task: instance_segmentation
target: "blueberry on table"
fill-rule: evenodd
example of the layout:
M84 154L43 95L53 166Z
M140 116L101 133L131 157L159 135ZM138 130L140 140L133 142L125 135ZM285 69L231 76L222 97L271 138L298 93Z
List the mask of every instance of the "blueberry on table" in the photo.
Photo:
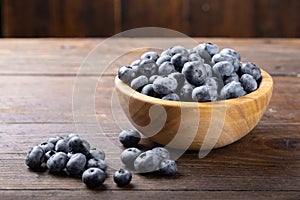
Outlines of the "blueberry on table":
M104 182L106 178L106 176L105 172L98 168L90 168L86 170L85 170L82 175L82 179L83 183L85 183L88 188L94 189L100 187Z
M35 146L31 148L27 154L25 160L26 165L30 168L32 169L36 169L40 168L42 163L44 160L45 154L44 149L40 146Z
M136 75L134 71L131 67L127 66L123 66L119 68L118 73L118 78L127 84L129 84L134 77L135 79L135 75Z
M69 139L71 140L68 141L69 151L70 151L74 153L81 153L85 155L88 155L90 151L90 145L86 140L79 136L75 136Z
M118 138L121 144L123 144L124 147L136 147L140 141L141 137L139 132L135 130L130 129L128 130L124 130L120 132Z
M105 161L100 159L100 160L93 158L91 159L89 159L87 163L87 168L98 168L104 171L104 173L107 169L107 165Z
M90 149L89 157L92 158L98 159L98 160L102 159L100 160L105 160L105 153L102 149L98 148L94 148Z
M52 155L56 154L56 151L52 150L50 151L49 151L45 153L44 162L48 162L47 161Z
M174 93L169 93L171 94L168 94L162 97L163 100L180 101L180 98L178 94Z
M223 99L230 99L239 97L243 96L247 94L242 86L240 82L233 81L225 85L222 89L220 95L222 100Z
M41 143L39 146L43 148L44 152L48 152L49 151L54 150L55 146L53 143L47 142L43 142L45 143Z
M134 162L138 156L142 153L141 150L138 149L134 147L130 148L128 148L123 151L120 155L120 159L125 166L130 169L134 169Z
M131 172L125 169L120 169L114 173L113 178L114 182L116 183L118 187L123 187L127 185L131 182L132 176Z
M63 152L68 153L69 151L69 146L67 142L68 141L63 140L65 139L61 139L58 141L57 142L55 146L55 151L58 152Z
M64 138L60 136L52 136L54 137L50 137L47 142L47 143L51 143L55 145L58 140L63 139Z
M47 167L51 173L58 173L64 170L68 161L68 157L66 153L62 152L58 152L51 156L47 161Z
M169 61L171 61L171 56L169 55L164 55L160 57L159 57L156 62L156 63L159 67L162 63Z
M159 56L156 52L150 51L148 52L144 52L146 53L142 54L140 60L151 60L156 61L157 60Z
M240 81L245 91L249 93L255 91L257 88L257 83L253 76L249 74L243 74L240 79Z
M178 84L176 79L172 77L158 77L153 83L153 88L156 93L161 94L168 94L174 92L177 88Z
M134 162L134 166L135 170L139 173L147 173L152 172L158 169L160 162L160 160L157 154L151 150L149 150L147 151L142 153L138 156Z
M145 75L141 75L137 77L132 80L130 84L131 88L135 90L139 90L144 86L148 84L148 79Z
M249 74L253 76L256 81L259 81L261 78L261 71L254 63L250 62L245 62L247 63L243 63L240 70L241 70L242 74Z
M199 86L203 84L204 84L206 77L207 77L207 73L206 68L204 65L199 62L193 61L195 62L189 62L185 63L183 67L182 72L185 77L186 80L191 84L195 86Z
M170 160L166 159L167 160L163 160L160 164L159 168L160 174L164 175L171 176L176 174L178 170L176 162L174 160Z
M173 64L171 62L167 61L163 63L158 67L158 74L161 75L167 75L173 73L171 72L175 72L175 68Z
M74 153L76 154L72 155L66 165L67 172L71 175L79 175L85 170L86 162L86 156L84 154L80 153Z
M170 154L168 150L166 148L162 147L156 147L152 149L153 152L157 154L157 155L160 160L160 162L162 161L170 158Z

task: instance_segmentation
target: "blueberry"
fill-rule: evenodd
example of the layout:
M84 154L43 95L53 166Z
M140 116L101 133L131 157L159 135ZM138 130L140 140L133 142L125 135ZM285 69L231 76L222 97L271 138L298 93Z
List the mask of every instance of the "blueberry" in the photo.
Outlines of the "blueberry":
M170 50L170 52L172 56L179 53L180 54L184 55L185 56L189 55L188 54L188 52L186 48L182 46L178 45L177 46L173 46Z
M221 54L227 54L237 58L240 62L241 58L240 54L236 51L236 50L228 48L225 48L221 50L220 53Z
M214 72L218 77L222 77L229 76L234 72L234 67L230 62L226 61L222 61L217 63L212 67L214 68L212 68Z
M171 61L171 56L169 55L164 55L160 57L159 57L156 62L156 63L158 66L165 62L170 61Z
M58 141L55 146L55 151L58 152L63 152L68 153L69 151L69 146L67 142L68 141L66 141L63 139L62 139Z
M70 175L79 175L84 171L86 164L86 156L84 154L80 153L74 153L76 154L72 155L67 163L66 167L67 171Z
M220 95L222 100L223 99L228 99L240 97L245 95L246 93L243 88L240 82L233 81L225 85L222 89Z
M193 52L194 53L189 54L188 59L190 61L198 61L202 63L204 63L203 57L202 59L197 53Z
M244 74L249 74L253 76L256 81L259 81L261 78L261 71L255 64L250 62L245 62L247 63L243 63L241 67L241 72Z
M204 63L203 65L205 69L206 75L208 77L212 77L213 76L212 67L208 64Z
M128 148L123 151L120 155L120 159L125 166L130 169L134 169L134 162L139 155L141 154L141 150L140 150L136 148L132 147L133 148Z
M100 160L105 160L105 153L102 149L96 148L92 148L91 150L90 148L90 152L89 156L90 158L94 158L99 160L102 159Z
M151 60L156 61L158 58L159 57L157 53L152 51L148 51L150 52L146 52L143 54L142 55L140 59L143 60Z
M139 74L144 75L148 77L149 77L153 75L157 74L158 66L155 61L151 60L141 60L141 61L139 65L138 70Z
M239 78L240 79L237 73L233 72L235 73L233 73L229 76L225 76L224 79L224 83L225 85L233 81L239 82Z
M164 160L160 163L159 170L162 175L164 175L171 176L176 174L178 170L176 162L174 160L170 160L166 159L167 160Z
M161 95L160 95L154 91L153 86L153 84L148 84L146 85L145 85L141 91L141 93L146 95L149 96L153 97L160 98Z
M210 87L206 85L202 85L204 86L200 86L193 89L192 96L193 100L200 102L203 102L216 101L218 97L217 90L217 88Z
M69 140L73 137L78 136L76 137L81 137L77 134L75 133L71 133L67 136L66 141L69 142ZM62 137L61 139L63 139Z
M158 74L161 75L167 75L175 71L175 67L174 66L171 62L167 61L163 63L159 66L158 70Z
M120 169L114 173L113 178L114 182L116 183L118 187L123 187L127 185L131 182L132 176L131 172L125 169Z
M53 155L47 160L47 167L51 173L58 173L64 170L68 161L68 157L66 153L62 152L58 152Z
M240 79L240 81L245 91L249 93L255 91L257 88L257 83L253 76L249 74L243 74Z
M219 53L219 49L217 45L210 43L202 43L193 48L193 51L197 53L201 58L203 58L206 63L212 62L211 61L212 56L218 53Z
M48 162L47 161L50 157L56 153L56 151L51 150L45 153L44 162Z
M193 101L192 96L192 92L195 87L192 85L188 83L185 83L183 87L181 88L180 93L180 99L183 101L189 101L187 102Z
M134 70L131 67L127 66L123 66L119 68L118 73L118 78L127 84L128 84L133 80L131 79L135 78L135 74Z
M160 160L156 153L150 150L147 151L142 153L138 156L134 162L134 166L135 170L139 173L146 173L155 171L159 166L160 162Z
M166 148L162 147L156 147L152 149L153 152L157 154L157 155L160 160L160 162L162 161L170 158L170 154L168 150Z
M133 68L133 66L139 66L140 62L140 60L136 60L132 62L130 66L131 67Z
M101 169L97 168L90 168L86 170L85 170L82 175L82 180L86 185L89 188L94 189L100 187L104 182L106 178L106 174Z
M207 72L205 66L199 62L187 62L186 64L185 62L183 69L182 68L182 73L183 73L187 81L191 84L195 86L199 86L203 84L204 84L205 80L207 76Z
M158 77L161 77L158 75L152 75L149 79L148 83L152 84Z
M180 90L183 86L185 82L185 78L183 74L178 72L174 72L170 74L169 73L168 77L175 78L177 82L177 86L176 90Z
M81 153L85 155L88 155L90 151L90 145L86 140L79 136L75 136L71 138L70 138L68 142L69 150L70 151L74 153Z
M184 55L180 53L176 53L178 54L173 55L171 59L171 62L174 66L176 71L181 72L183 67L186 62L188 62L188 58Z
M30 168L32 169L36 169L40 168L43 161L44 161L45 153L42 147L40 146L35 146L31 148L27 154L25 160L26 165Z
M178 94L174 93L169 93L171 94L168 94L162 97L163 100L180 101L180 98Z
M53 136L55 137L50 137L47 142L47 143L51 143L55 145L58 140L63 139L61 136Z
M54 150L55 145L53 143L47 142L43 142L45 143L41 143L39 146L43 148L44 152L48 152L49 151Z
M140 75L142 76L139 76L131 81L131 88L133 88L135 90L139 90L144 86L147 84L148 84L148 78L144 75Z
M220 92L224 85L223 82L223 80L219 78L215 77L210 77L205 80L205 85L206 85L210 87L215 88L217 91L217 93L221 93Z
M233 65L234 69L235 72L239 71L240 63L240 61L235 57L228 54L217 54L212 57L213 64L214 63L216 63L224 61L230 62Z
M107 165L105 161L100 159L100 160L93 158L91 159L89 159L87 163L87 168L98 168L104 171L105 172L107 168Z
M118 137L120 142L121 143L122 143L124 147L136 147L138 144L141 138L140 134L139 132L135 130L130 129L128 130L124 130L120 132Z
M161 94L167 94L171 93L175 91L178 85L177 80L175 78L169 77L158 77L153 83L153 88L156 93Z
M171 49L170 47L169 49L167 49L161 52L160 57L162 57L166 55L172 56Z

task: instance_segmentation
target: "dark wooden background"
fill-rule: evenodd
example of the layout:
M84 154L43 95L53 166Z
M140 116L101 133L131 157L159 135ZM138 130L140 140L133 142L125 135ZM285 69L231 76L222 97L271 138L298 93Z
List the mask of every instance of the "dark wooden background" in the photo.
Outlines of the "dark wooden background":
M113 35L122 31L138 27L151 26L156 26L168 28L176 30L191 36L212 37L300 37L300 0L1 0L1 37L105 37Z

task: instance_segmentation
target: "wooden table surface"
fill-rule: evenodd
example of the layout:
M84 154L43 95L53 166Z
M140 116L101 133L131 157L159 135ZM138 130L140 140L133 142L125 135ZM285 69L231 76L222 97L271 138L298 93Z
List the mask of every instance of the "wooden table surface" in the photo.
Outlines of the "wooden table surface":
M108 177L102 187L97 190L88 190L80 179L52 175L47 172L34 172L28 169L23 160L29 148L42 142L55 135L66 136L77 131L72 110L73 90L77 72L82 63L90 63L84 66L96 65L102 67L119 56L123 49L141 47L154 47L174 44L184 44L185 40L178 38L167 39L161 38L116 38L100 44L97 49L98 56L85 57L104 39L0 39L0 195L0 199L164 199L300 199L300 65L300 39L233 39L211 38L194 38L199 42L214 42L221 48L228 47L233 48L241 53L243 61L252 61L272 75L274 82L274 89L272 98L265 114L257 126L246 136L236 143L212 151L203 159L198 159L198 152L187 152L177 160L179 171L175 177L163 177L156 175L133 175L132 183L129 187L119 188L113 183L112 175L116 167L122 167L117 154L123 148L116 139L120 129L127 122L123 114L113 104L113 80L120 64L128 64L139 56L140 50L135 51L128 56L114 60L101 75L97 71L89 70L84 71L78 76L98 82L95 92L95 108L96 118L101 125L103 131L96 134L83 133L93 146L107 149ZM144 146L151 145L145 139Z

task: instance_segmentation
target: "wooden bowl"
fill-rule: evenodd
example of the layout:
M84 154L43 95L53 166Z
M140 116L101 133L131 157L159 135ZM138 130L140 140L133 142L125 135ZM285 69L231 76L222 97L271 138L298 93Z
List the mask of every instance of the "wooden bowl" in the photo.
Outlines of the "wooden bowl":
M209 150L230 144L238 140L250 132L257 124L262 117L269 103L272 94L273 86L273 81L270 75L262 69L262 79L258 89L255 91L242 97L232 99L213 102L181 102L164 100L147 96L135 91L123 82L117 76L115 79L115 87L119 98L120 104L125 113L135 128L141 132L146 137L159 144L174 148L194 150Z

